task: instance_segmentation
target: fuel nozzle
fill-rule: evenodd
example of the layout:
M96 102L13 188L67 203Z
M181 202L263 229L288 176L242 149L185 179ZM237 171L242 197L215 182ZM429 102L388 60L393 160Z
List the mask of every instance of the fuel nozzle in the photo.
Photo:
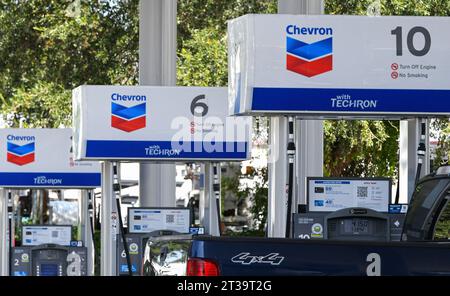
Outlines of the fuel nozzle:
M421 125L421 134L418 148L417 152L419 157L421 156L425 156L426 150L425 139L426 141L426 121L424 120L422 120Z
M295 154L296 148L294 140L294 119L293 117L289 117L288 129L289 135L287 147L287 152L288 156L294 156Z

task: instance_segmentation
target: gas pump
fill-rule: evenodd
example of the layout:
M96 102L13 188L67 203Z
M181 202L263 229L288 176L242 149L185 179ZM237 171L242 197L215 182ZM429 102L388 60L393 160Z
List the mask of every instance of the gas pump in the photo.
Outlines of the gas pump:
M131 275L141 275L141 269L145 246L149 238L153 237L191 233L192 232L198 232L199 228L191 228L191 208L147 207L135 207L128 209L128 230L125 236L118 235L117 239L116 268L117 275L130 275L130 266L131 268ZM128 249L128 253L126 252L125 245ZM126 238L126 244L123 242Z
M400 241L403 227L408 207L406 204L391 204L391 180L387 178L335 178L309 177L307 181L307 205L299 208L297 213L293 214L293 238L304 239L362 240L373 241Z
M82 241L71 241L72 226L66 226L44 225L40 226L34 225L32 226L23 226L22 234L23 240L22 246L18 246L11 248L10 271L10 276L85 276L89 275L88 266L88 248L83 245ZM49 243L54 240L58 243Z
M0 152L0 186L2 195L0 197L0 218L3 224L0 228L1 256L1 274L16 276L82 276L93 275L94 265L93 254L94 250L89 207L92 209L91 190L100 186L101 176L99 164L94 162L74 162L71 152L72 129L1 129L0 134ZM16 244L14 232L14 192L20 190L64 190L66 189L77 189L82 190L79 199L81 209L80 213L81 239L72 240L72 225L23 225L21 233L22 239L22 245Z

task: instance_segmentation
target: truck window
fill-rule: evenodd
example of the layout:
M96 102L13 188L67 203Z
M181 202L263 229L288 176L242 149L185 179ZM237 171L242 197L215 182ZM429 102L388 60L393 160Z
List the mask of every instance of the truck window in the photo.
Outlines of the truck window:
M444 208L436 224L436 225L434 233L434 240L450 240L450 204L449 200L450 196L447 196L447 203Z
M439 214L441 211L442 202L448 194L447 192L450 185L450 179L446 178L437 178L433 179L430 179L423 182L418 185L413 195L411 203L405 221L405 233L407 236L407 240L412 241L432 240L433 236L434 226Z

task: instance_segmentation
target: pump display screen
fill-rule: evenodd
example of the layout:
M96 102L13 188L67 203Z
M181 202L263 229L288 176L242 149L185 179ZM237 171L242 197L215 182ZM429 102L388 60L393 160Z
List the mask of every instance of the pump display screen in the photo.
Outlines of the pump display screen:
M190 208L128 208L128 225L129 233L148 233L161 230L169 230L181 233L189 233L190 225Z
M326 178L308 178L308 190L307 194L308 206L310 212L332 212L346 208L357 207L361 207L371 209L380 212L388 212L391 199L391 180L379 178L374 179L370 178L358 179Z
M369 221L365 219L347 219L343 221L344 225L344 233L347 234L368 234L369 232Z
M72 233L72 226L50 225L40 226L34 225L29 226L22 226L22 246L36 246L44 244L55 244L63 246L70 246Z

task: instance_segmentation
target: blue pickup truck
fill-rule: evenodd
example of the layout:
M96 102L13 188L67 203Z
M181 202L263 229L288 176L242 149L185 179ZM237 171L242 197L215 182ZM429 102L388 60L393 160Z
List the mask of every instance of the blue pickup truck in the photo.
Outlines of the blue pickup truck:
M422 179L418 184L410 204L403 231L403 239L399 242L350 241L285 239L269 238L238 238L182 235L155 237L148 241L145 250L142 271L142 275L153 276L175 275L182 276L308 276L312 275L373 276L400 276L413 275L417 276L442 275L450 276L450 241L447 235L438 237L435 233L441 218L447 215L450 209L447 205L450 197L450 173L430 175Z

